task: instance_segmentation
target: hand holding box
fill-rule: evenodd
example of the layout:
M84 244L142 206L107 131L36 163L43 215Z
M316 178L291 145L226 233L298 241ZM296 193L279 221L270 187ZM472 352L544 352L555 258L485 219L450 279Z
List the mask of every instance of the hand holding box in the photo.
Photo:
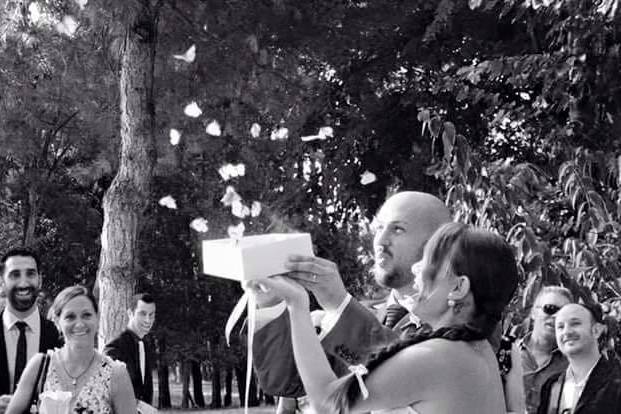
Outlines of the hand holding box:
M263 235L245 236L238 240L230 239L206 240L202 241L202 250L203 272L208 275L243 281L258 279L288 272L284 265L290 255L295 254L313 256L312 243L309 233L276 233Z

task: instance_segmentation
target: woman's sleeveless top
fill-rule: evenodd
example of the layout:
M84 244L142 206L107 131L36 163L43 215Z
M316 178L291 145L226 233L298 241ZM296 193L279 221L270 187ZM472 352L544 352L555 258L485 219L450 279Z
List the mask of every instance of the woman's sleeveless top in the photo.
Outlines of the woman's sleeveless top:
M100 359L86 382L78 392L78 394L73 396L71 400L71 414L113 414L111 392L111 386L113 371L113 361L108 357L104 355L100 355ZM44 387L44 391L65 391L62 386L57 370L59 366L57 357L56 364L50 364L48 375Z

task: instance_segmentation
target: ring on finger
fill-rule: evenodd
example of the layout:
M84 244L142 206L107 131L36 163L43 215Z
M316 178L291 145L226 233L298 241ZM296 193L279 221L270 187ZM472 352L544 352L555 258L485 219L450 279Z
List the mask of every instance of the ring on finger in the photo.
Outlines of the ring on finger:
M317 280L318 275L317 274L313 274L312 277L313 282L316 282Z

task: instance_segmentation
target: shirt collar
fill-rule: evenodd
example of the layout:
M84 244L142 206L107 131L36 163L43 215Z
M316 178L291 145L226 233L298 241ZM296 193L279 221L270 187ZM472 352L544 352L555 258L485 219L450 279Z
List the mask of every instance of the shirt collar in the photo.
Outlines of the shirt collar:
M25 322L31 331L35 331L39 329L40 325L40 316L38 312L34 311L30 315L23 319L19 318L15 315L7 308L5 308L2 317L4 326L8 331L14 328L16 322L21 321Z
M532 354L530 348L529 350L528 344L530 340L532 335L532 331L530 331L519 341L519 345L520 349L525 350L530 354ZM556 353L561 354L561 353L558 347L555 347L550 353L551 355Z
M592 372L597 365L601 359L601 355L595 362L589 370L586 376L580 381L575 381L575 379L573 371L571 368L571 364L567 367L566 374L566 381L570 381L576 388L583 388L588 380Z

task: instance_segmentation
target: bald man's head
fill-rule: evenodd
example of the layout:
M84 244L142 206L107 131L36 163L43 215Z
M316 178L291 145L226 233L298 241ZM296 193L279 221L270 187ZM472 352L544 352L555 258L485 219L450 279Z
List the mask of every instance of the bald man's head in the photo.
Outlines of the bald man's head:
M424 244L441 225L451 221L451 215L448 209L441 200L427 193L408 191L395 194L389 198L380 209L375 219L375 231L374 244L375 260L374 273L377 283L385 287L398 289L413 284L413 278L411 271L411 266L422 258Z

